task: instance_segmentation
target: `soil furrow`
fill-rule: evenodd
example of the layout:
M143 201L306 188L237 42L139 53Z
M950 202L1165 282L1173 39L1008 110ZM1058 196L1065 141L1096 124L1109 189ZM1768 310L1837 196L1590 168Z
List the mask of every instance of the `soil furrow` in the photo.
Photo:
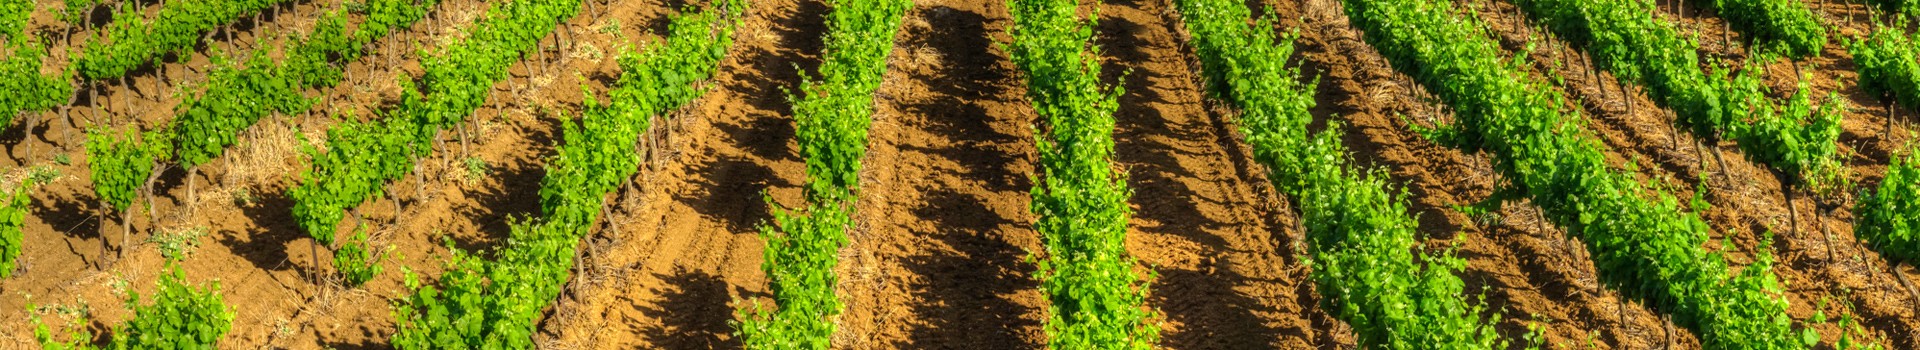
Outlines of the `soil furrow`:
M810 71L816 64L828 8L822 3L795 1L758 1L751 3L728 60L724 61L707 93L664 131L673 141L658 144L674 154L641 175L632 192L618 195L605 225L587 241L584 273L574 279L542 327L539 342L550 348L654 348L689 349L738 347L730 324L737 306L768 303L764 275L759 269L763 244L758 226L771 218L772 209L761 199L764 192L781 204L797 205L805 170L797 155L789 105L781 88L799 84L799 71Z
M1262 173L1250 166L1252 159L1220 114L1209 110L1195 61L1180 34L1184 31L1169 1L1120 1L1102 5L1096 42L1106 56L1103 63L1108 82L1124 90L1115 116L1116 162L1127 171L1135 211L1128 240L1128 252L1156 274L1148 304L1162 312L1162 346L1183 349L1245 348L1305 348L1336 343L1328 332L1315 328L1315 323L1330 324L1328 315L1317 311L1318 295L1312 291L1306 269L1295 257L1293 238L1299 236L1297 216L1278 204Z
M1018 349L1042 348L1046 305L1026 257L1041 246L1028 209L1034 153L1030 134L1034 116L1024 97L1025 88L1005 52L992 43L1004 40L1010 21L1003 2L921 1L905 20L879 94L866 164L858 213L860 224L842 258L839 292L848 306L834 340L838 347L854 349L962 349L969 348Z

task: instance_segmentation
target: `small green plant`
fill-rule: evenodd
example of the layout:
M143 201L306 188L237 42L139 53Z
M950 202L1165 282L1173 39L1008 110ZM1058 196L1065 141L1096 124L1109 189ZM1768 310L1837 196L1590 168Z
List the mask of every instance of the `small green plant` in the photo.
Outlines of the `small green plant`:
M256 199L249 189L244 187L233 189L232 195L235 206L249 206L253 204Z
M47 184L60 177L62 173L50 166L41 165L43 166L37 166L30 170L27 178L34 183L39 184Z
M617 18L611 18L598 28L596 30L602 33L618 37L623 35L621 28L623 28L622 22Z
M1814 327L1833 322L1841 329L1840 335L1834 342L1831 348L1837 350L1882 350L1886 348L1879 344L1880 340L1857 323L1853 315L1853 309L1851 305L1843 300L1836 305L1838 308L1837 317L1828 317L1827 312L1827 306L1831 304L1833 300L1841 299L1835 296L1823 296L1817 303L1815 308L1816 312L1814 316L1808 320L1808 325L1803 330L1802 341L1809 346L1817 345L1822 339L1820 335L1814 331ZM1850 292L1844 288L1839 292L1843 296Z
M142 305L140 296L136 293L129 296L126 302L127 307L133 311L133 317L114 330L112 349L212 349L221 337L230 330L235 313L223 300L217 280L202 288L195 288L186 284L183 271L176 265L169 263L168 272L161 275L157 283L159 288L153 296L153 303Z
M91 314L91 309L83 303L78 305L57 305L42 307L32 304L27 306L30 321L34 327L33 331L36 342L45 350L89 349L94 347L90 343L94 335L87 327ZM69 321L65 328L70 330L65 339L55 339L53 329L44 323L40 315L48 309Z
M491 173L491 168L485 160L478 157L466 157L463 161L466 179L469 181L478 181Z
M17 260L22 251L24 244L24 235L22 231L31 198L28 193L37 183L32 176L21 183L10 193L3 197L4 201L0 201L0 278L5 278L10 276L16 268Z
M157 281L158 289L153 296L152 304L142 304L139 293L130 293L125 304L132 313L131 318L113 329L108 349L213 349L223 335L230 330L235 313L225 302L219 291L219 282L212 282L204 287L196 288L185 283L184 273L179 266L169 262ZM92 333L85 327L89 314L81 311L68 328L69 332L65 340L56 340L51 329L41 322L37 315L33 317L35 339L46 349L99 349L91 343Z
M364 225L338 249L334 253L334 265L339 272L345 284L352 287L358 287L369 281L383 270L379 265L384 255L375 256L367 249L368 239L367 232Z
M149 238L147 242L156 244L163 257L169 261L181 261L199 247L201 238L207 234L207 228L202 227L189 228L163 231Z
M56 163L64 166L73 164L70 157L67 153L59 153L54 155L53 159Z

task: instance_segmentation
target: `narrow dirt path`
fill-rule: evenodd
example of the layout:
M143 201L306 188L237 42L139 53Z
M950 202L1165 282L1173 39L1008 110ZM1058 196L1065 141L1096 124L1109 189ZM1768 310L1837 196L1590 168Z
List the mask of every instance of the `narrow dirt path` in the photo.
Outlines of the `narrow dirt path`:
M661 144L668 155L652 170L643 172L633 190L615 196L612 213L585 245L584 273L576 275L535 338L547 348L644 348L689 349L738 347L729 324L737 303L765 302L765 278L760 269L763 241L757 236L760 224L770 219L772 209L762 200L763 190L782 204L797 204L804 168L797 155L789 106L781 88L798 84L797 70L810 71L816 65L827 6L814 1L758 1L751 3L730 58L723 63L706 96L662 126L670 140Z
M1024 259L1041 245L1028 210L1034 154L1030 128L1035 117L1025 99L1023 79L994 41L1003 41L1010 22L1003 1L919 1L904 21L877 104L857 218L861 221L842 257L839 292L847 307L834 340L838 347L853 349L1027 349L1044 347L1045 301L1031 275L1036 268Z

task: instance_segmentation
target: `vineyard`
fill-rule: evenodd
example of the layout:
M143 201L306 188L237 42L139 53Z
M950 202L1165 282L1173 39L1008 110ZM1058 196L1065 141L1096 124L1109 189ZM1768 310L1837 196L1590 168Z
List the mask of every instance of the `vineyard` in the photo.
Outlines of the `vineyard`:
M1920 37L1920 2L1910 0L169 0L0 0L0 330L0 349L298 348L503 349L1920 349Z

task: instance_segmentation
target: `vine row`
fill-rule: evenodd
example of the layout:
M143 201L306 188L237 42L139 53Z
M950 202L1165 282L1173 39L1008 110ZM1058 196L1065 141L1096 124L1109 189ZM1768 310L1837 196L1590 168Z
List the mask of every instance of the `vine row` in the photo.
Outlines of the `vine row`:
M896 34L906 12L914 6L910 0L832 0L821 64L815 76L806 76L799 95L791 95L798 142L808 178L805 208L785 208L767 199L774 212L772 224L760 226L760 235L767 243L762 264L773 294L774 310L751 304L737 327L746 349L827 349L835 328L834 317L841 312L842 304L834 293L839 251L849 241L846 232L852 225L853 201L857 198L859 173L866 150L868 131L874 110L873 97L883 79Z
M1124 92L1122 87L1101 85L1098 47L1090 44L1097 19L1079 17L1077 0L1008 0L1013 20L1011 43L1007 44L1013 62L1027 75L1028 97L1045 126L1035 133L1042 174L1032 190L1031 210L1039 219L1033 226L1043 238L1044 251L1035 275L1050 306L1045 327L1050 349L1151 349L1159 340L1159 326L1152 322L1156 313L1145 305L1150 283L1134 273L1135 260L1127 254L1124 242L1131 210L1127 202L1131 194L1124 172L1115 171L1113 163L1116 98Z
M435 285L424 284L409 270L404 283L413 293L395 303L396 333L390 338L396 349L445 348L533 348L532 336L541 311L558 296L576 262L579 241L590 232L603 209L606 196L626 183L638 170L640 156L635 150L640 134L647 131L655 118L691 102L705 91L694 84L709 78L726 55L745 5L744 1L727 0L706 11L676 15L671 22L666 42L637 53L625 53L618 59L623 72L605 105L589 95L582 118L564 123L563 142L548 167L540 189L543 220L514 223L510 239L492 261L458 250Z
M1824 103L1815 104L1804 76L1794 94L1781 105L1768 97L1768 89L1759 64L1752 64L1736 73L1716 62L1709 65L1711 72L1702 69L1698 43L1681 36L1673 24L1656 17L1657 9L1650 0L1514 0L1519 6L1567 41L1586 48L1598 68L1612 72L1622 83L1647 87L1648 97L1672 110L1693 134L1713 141L1722 138L1736 140L1747 156L1815 187L1828 187L1846 180L1837 157L1841 114L1845 105L1838 95L1830 93Z
M1655 309L1673 315L1674 322L1695 331L1707 349L1801 349L1806 347L1785 311L1780 280L1771 272L1773 259L1766 243L1760 244L1752 264L1734 273L1723 252L1703 248L1709 239L1707 222L1683 209L1672 194L1643 185L1629 173L1609 168L1603 146L1584 129L1579 114L1561 111L1566 102L1561 94L1527 74L1522 60L1508 60L1473 15L1455 10L1449 2L1430 0L1346 0L1346 12L1370 44L1382 52L1394 68L1410 76L1456 111L1454 123L1429 131L1431 138L1469 152L1486 151L1506 181L1486 205L1524 197L1541 208L1545 216L1585 243L1604 282L1627 296L1637 298Z
M75 63L78 71L85 78L97 80L120 78L135 69L139 68L168 53L185 53L212 30L247 15L265 10L289 0L176 0L165 2L153 18L140 18L141 12L126 6L134 6L135 2L123 2L112 23L88 40Z
M1325 308L1354 328L1361 347L1388 349L1505 349L1482 305L1471 304L1458 273L1466 262L1449 254L1414 254L1420 247L1416 221L1379 171L1360 169L1349 163L1337 121L1320 133L1309 133L1317 81L1300 84L1299 72L1286 66L1294 51L1293 37L1274 37L1275 16L1254 19L1242 2L1231 0L1179 0L1177 5L1214 96L1239 108L1238 124L1257 161L1266 166L1273 185L1294 200L1306 225L1314 277Z
M43 74L42 70L48 51L43 37L29 34L27 27L35 4L30 0L0 0L0 44L0 53L5 55L0 61L0 90L6 93L0 93L0 128L10 124L20 114L47 110L66 103L73 92L73 87L69 83L71 72L51 74Z
M376 112L377 119L360 122L350 115L327 132L326 149L308 147L304 150L312 158L311 167L302 174L300 184L288 192L294 201L293 216L304 230L321 242L330 241L349 208L386 194L385 185L409 173L416 160L429 154L441 128L457 124L483 103L494 83L506 78L508 66L530 53L541 38L579 11L580 0L556 1L514 1L493 5L482 20L465 30L465 38L422 59L426 72L417 86L411 79L397 78L403 94L396 107ZM410 14L417 19L417 12L395 11ZM362 39L371 35L355 35Z

